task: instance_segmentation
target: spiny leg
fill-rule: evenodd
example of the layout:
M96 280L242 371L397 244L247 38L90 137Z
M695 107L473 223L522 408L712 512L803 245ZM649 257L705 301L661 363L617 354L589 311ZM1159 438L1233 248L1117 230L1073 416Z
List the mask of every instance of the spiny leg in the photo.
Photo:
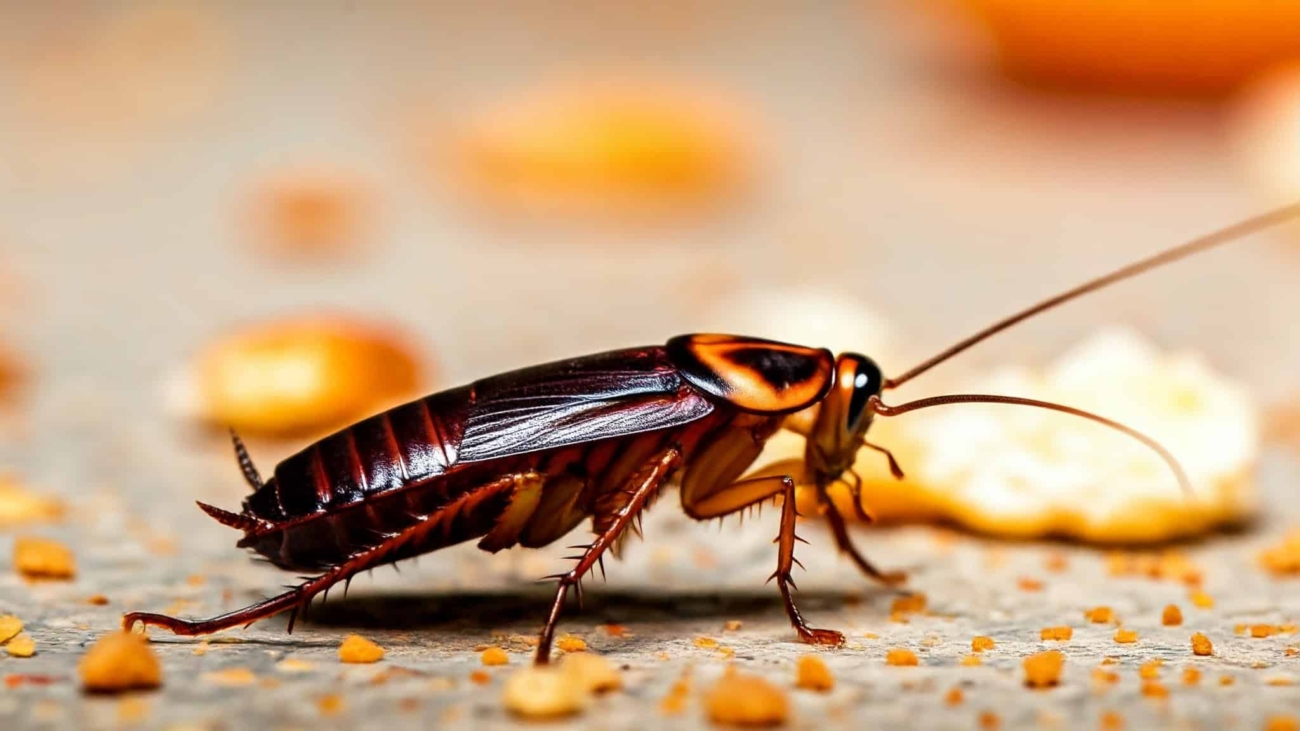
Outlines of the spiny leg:
M233 428L230 428L230 435L238 461L246 481L254 490L260 489L264 484L248 453L244 444Z
M670 447L662 452L629 479L625 491L629 498L613 517L609 524L585 550L575 566L570 571L552 578L558 578L558 586L551 610L540 636L534 663L541 665L547 664L555 631L570 587L580 587L581 578L600 561L604 553L629 526L644 507L647 501L657 491L680 461L681 455L677 447Z
M777 569L769 579L776 578L787 614L801 640L812 644L841 645L845 642L843 634L837 631L810 627L799 611L792 597L792 589L796 588L791 576L793 566L798 563L794 556L794 543L803 540L795 534L797 520L795 482L790 476L768 476L740 480L706 498L684 506L688 515L699 520L725 517L779 496L783 499L779 533L775 541L778 545Z

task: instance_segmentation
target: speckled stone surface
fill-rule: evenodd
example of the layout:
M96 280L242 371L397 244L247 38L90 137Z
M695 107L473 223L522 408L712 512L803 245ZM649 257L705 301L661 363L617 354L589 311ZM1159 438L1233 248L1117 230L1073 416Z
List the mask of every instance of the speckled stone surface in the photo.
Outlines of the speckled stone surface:
M180 425L163 412L162 383L192 352L227 327L278 313L329 304L407 324L443 386L520 365L708 328L707 305L733 292L816 288L847 293L883 311L920 355L1078 277L1226 223L1263 207L1237 176L1219 107L1037 96L958 71L934 48L931 20L901 3L719 3L677 11L549 13L532 4L499 0L488 7L396 2L371 10L346 2L196 5L209 40L203 103L144 134L118 137L108 124L69 130L42 124L30 106L1 107L0 174L0 343L21 356L33 377L21 404L4 416L0 463L34 490L63 497L71 511L64 523L0 531L0 611L20 615L39 648L33 659L0 658L0 676L49 674L52 684L0 686L0 728L517 728L498 701L505 676L526 662L551 592L530 582L563 566L563 549L484 556L468 545L360 579L287 636L283 617L200 641L153 634L166 685L126 700L81 695L75 665L86 647L131 608L206 617L247 604L293 580L234 549L236 534L205 518L193 501L235 507L244 489L227 444ZM890 622L891 592L872 586L835 555L823 528L805 526L799 601L813 624L847 631L847 648L815 651L794 641L773 585L775 514L721 528L689 524L668 495L646 520L646 536L561 626L625 669L626 686L570 723L583 729L695 728L706 723L699 698L729 662L789 688L797 655L819 651L838 681L827 695L792 690L791 728L979 728L981 713L996 712L1004 728L1097 728L1102 713L1117 711L1131 728L1260 729L1271 714L1300 713L1300 688L1270 682L1300 676L1299 635L1254 639L1234 634L1236 624L1300 622L1300 581L1275 581L1256 568L1255 554L1298 519L1296 463L1277 449L1260 466L1265 519L1245 531L1180 547L1203 572L1213 609L1193 608L1180 582L1110 576L1103 551L1068 545L1006 544L919 527L858 532L858 540L879 565L911 571L910 588L927 594L930 614ZM776 157L758 203L734 218L654 233L506 225L472 218L423 184L428 172L396 138L401 110L430 104L444 116L532 81L545 68L639 66L650 65L717 80L749 100L772 128ZM960 367L1044 359L1106 322L1130 323L1168 346L1197 347L1271 403L1294 392L1300 367L1300 272L1281 234L1186 263L1061 311L973 352ZM240 197L269 170L303 161L353 169L379 186L383 224L364 254L343 264L290 268L266 261L242 243ZM26 531L62 539L75 550L81 570L73 582L26 584L7 567L12 537ZM33 6L0 10L0 46L27 50L72 19L44 15ZM1051 646L1068 656L1060 686L1041 692L1023 687L1021 659ZM376 666L342 666L335 649L347 633L367 635L389 651ZM1085 623L1084 609L1111 605L1140 641L1116 645L1112 627ZM1168 700L1141 696L1138 665L1161 657ZM488 669L485 686L469 681L486 644L509 648L511 666ZM692 691L681 716L662 715L659 700L689 671ZM250 442L263 472L300 444ZM0 76L0 99L30 88L19 63ZM960 666L976 634L996 639L979 667ZM886 667L883 656L893 646L916 651L918 668ZM1120 682L1098 691L1090 672L1110 656ZM1199 630L1214 641L1214 657L1193 658L1189 636ZM1040 628L1072 625L1070 642L1040 642ZM249 669L257 680L234 688L213 672ZM1183 627L1160 626L1166 603L1182 607ZM320 699L342 697L342 710L323 716ZM1180 681L1188 665L1204 671L1195 688ZM276 666L289 657L312 665L292 674ZM944 704L951 687L964 689L962 705ZM602 624L625 625L627 637L611 637ZM725 651L695 645L696 637L714 638Z

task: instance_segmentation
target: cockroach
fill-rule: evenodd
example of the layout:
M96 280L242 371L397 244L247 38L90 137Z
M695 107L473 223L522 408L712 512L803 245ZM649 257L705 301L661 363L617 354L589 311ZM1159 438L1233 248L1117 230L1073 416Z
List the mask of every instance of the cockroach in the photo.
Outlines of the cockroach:
M238 543L283 569L318 574L284 593L215 618L191 621L138 611L124 615L124 626L155 625L181 635L205 635L291 611L288 629L316 596L364 571L474 539L484 551L549 546L590 518L594 539L578 548L575 567L554 576L558 586L536 650L535 663L547 663L553 636L571 588L581 597L581 580L611 552L615 556L630 531L639 533L639 518L671 482L677 486L683 511L696 521L723 518L770 501L781 503L774 578L790 621L803 642L842 645L841 632L810 627L794 603L792 574L796 536L795 480L777 465L746 474L773 433L785 427L806 437L805 463L837 547L867 576L890 586L904 582L904 574L878 570L853 544L843 516L827 496L827 487L845 478L860 512L860 480L851 469L860 447L878 451L899 479L904 473L888 449L866 439L873 419L953 403L1000 403L1048 409L1091 420L1132 437L1158 453L1187 492L1187 477L1172 454L1150 437L1105 417L1060 404L1006 395L948 394L889 406L881 395L1023 320L1098 289L1300 215L1299 202L1241 222L1124 267L1045 300L985 328L891 379L865 355L727 334L683 334L658 345L615 350L507 372L406 403L342 429L280 462L270 480L263 481L238 436L231 432L236 458L252 491L238 514L198 503L211 518L245 533Z

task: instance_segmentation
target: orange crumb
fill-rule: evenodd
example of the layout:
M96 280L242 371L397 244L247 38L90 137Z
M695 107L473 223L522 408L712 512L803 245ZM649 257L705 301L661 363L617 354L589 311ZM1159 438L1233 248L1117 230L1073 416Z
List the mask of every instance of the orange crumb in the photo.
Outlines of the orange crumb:
M1271 636L1276 633L1277 629L1275 626L1263 624L1264 625L1252 625L1249 629L1251 637L1256 638L1266 638Z
M1044 627L1040 632L1040 639L1046 641L1067 641L1072 639L1073 629L1068 626Z
M1266 679L1266 684L1273 686L1290 686L1294 684L1292 678L1285 676L1277 676Z
M203 679L218 685L227 686L243 686L252 685L258 679L251 669L242 667L235 667L203 674Z
M1114 642L1123 644L1134 643L1138 640L1138 635L1136 631L1127 629L1118 629L1114 636Z
M557 648L564 652L580 652L587 649L587 643L582 639L573 635L564 635L557 639L555 643Z
M977 652L977 653L993 649L995 646L995 642L991 637L985 636L977 636L972 639L971 647L973 652Z
M870 632L866 632L863 636L867 639L879 639L879 635L875 633Z
M688 679L682 678L675 682L671 687L667 695L661 700L659 705L661 712L667 715L675 715L680 713L684 710L686 702L689 696L690 686Z
M927 596L923 593L918 592L913 594L898 597L893 600L891 607L891 614L903 615L922 612L926 609L928 601Z
M83 689L90 692L117 692L130 690L154 688L161 685L161 666L144 635L124 632L114 632L100 638L81 658L78 668Z
M696 637L693 641L694 646L703 649L714 649L718 647L718 642L714 639L702 636L700 637Z
M1191 638L1192 651L1195 655L1202 656L1212 655L1213 651L1211 640L1205 635L1199 632L1193 634Z
M203 575L193 574L186 577L186 582L188 585L196 587L201 586L206 582L206 578Z
M950 706L956 706L961 704L964 700L964 695L962 690L958 687L953 686L945 695L945 703Z
M1045 569L1052 572L1061 572L1068 568L1068 559L1064 554L1055 552L1048 555L1045 561Z
M1001 727L1001 719L995 712L989 711L983 711L979 716L979 727L985 731L995 731Z
M1265 731L1297 731L1300 727L1300 722L1292 715L1281 715L1267 717L1264 727Z
M76 562L71 550L61 543L49 539L29 537L20 537L15 539L13 546L13 562L15 570L28 579L70 579L76 575Z
M622 638L629 636L629 631L624 625L610 623L612 624L601 625L600 629L607 635L611 637Z
M325 716L331 716L336 715L344 709L345 703L343 698L337 694L328 694L319 698L317 702L317 706L320 713Z
M1162 614L1162 624L1165 626L1177 626L1182 624L1183 618L1181 611L1178 606L1171 604L1165 607Z
M966 666L978 666L982 664L981 658L977 655L968 655L962 658L959 665Z
M1114 711L1106 711L1100 718L1099 728L1103 731L1120 731L1125 728L1125 721L1122 715Z
M897 666L915 666L919 665L919 661L916 655L910 650L898 648L893 648L888 651L885 658L888 665Z
M1095 685L1111 685L1119 682L1120 677L1117 673L1100 668L1094 668L1090 674Z
M1041 591L1044 585L1042 581L1026 577L1022 577L1017 580L1017 585L1022 591L1033 592Z
M1154 680L1147 680L1142 683L1141 691L1144 696L1152 698L1167 698L1169 694L1168 688L1159 682Z
M1295 634L1297 631L1297 625L1293 623L1286 623L1278 626L1278 634Z
M1243 635L1247 633L1248 629L1248 625L1239 623L1239 624L1234 625L1234 634L1239 635Z
M1200 670L1195 667L1186 667L1183 672L1183 683L1186 685L1195 685L1199 683L1202 675Z
M1300 574L1300 529L1293 529L1283 536L1280 542L1260 552L1259 561L1265 570L1278 577Z
M1230 675L1222 675L1219 680L1219 686L1229 686L1235 684L1235 678Z
M5 527L34 522L50 522L60 520L66 511L66 507L61 501L32 493L17 481L17 477L0 473L0 527ZM0 393L4 391L5 367L3 356L0 356ZM0 395L0 403L4 399Z
M1161 668L1163 664L1163 660L1159 659L1154 659L1142 664L1139 668L1139 677L1145 680L1153 680L1158 679Z
M109 604L109 599L104 595L100 594L96 594L86 598L86 603L95 606L103 606Z
M789 702L784 691L760 677L734 673L723 677L707 694L704 700L708 717L714 724L742 726L771 726L784 724L789 714Z
M796 673L796 686L800 688L818 691L830 691L834 686L834 679L829 669L821 658L815 655L804 655L797 660Z
M1190 593L1189 599L1194 606L1203 609L1208 609L1214 607L1214 599L1208 594L1202 591L1197 590Z
M1093 623L1103 624L1112 622L1115 618L1112 608L1105 606L1100 606L1085 611L1084 615L1086 620Z
M727 620L724 625L724 631L734 632L739 630L742 626L742 622L739 620Z
M1100 664L1103 666L1109 666L1113 665L1118 664L1118 658L1110 656L1103 658Z
M343 663L372 663L377 662L385 656L385 650L375 643L358 635L353 634L345 638L338 650L338 656Z
M476 669L470 673L469 678L471 682L480 685L485 685L491 682L491 675L480 669Z
M1065 655L1058 650L1050 650L1029 656L1023 662L1026 677L1025 681L1028 686L1038 688L1052 687L1058 684L1065 661Z
M484 666L497 666L509 664L509 658L507 653L502 648L493 646L486 649L481 653L481 661Z
M583 710L589 697L588 691L565 670L551 665L541 666L527 665L508 676L502 689L501 703L512 715L534 719L556 719L573 715ZM475 671L487 676L486 671ZM476 682L483 683L470 675Z

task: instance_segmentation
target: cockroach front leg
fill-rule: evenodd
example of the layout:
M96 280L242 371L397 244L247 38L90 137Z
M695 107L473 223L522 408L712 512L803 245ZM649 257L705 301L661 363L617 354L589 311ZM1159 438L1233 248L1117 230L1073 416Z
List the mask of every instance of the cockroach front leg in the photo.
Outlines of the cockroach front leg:
M834 630L811 628L800 613L792 597L792 589L797 588L791 576L793 566L798 563L794 556L794 543L801 540L795 532L797 518L795 488L795 481L789 476L767 476L741 480L696 502L684 503L683 507L690 517L701 520L725 517L779 496L783 499L778 538L778 558L776 570L769 579L776 579L786 611L794 628L805 643L841 646L845 641L842 633Z
M625 489L628 499L616 513L608 525L585 550L575 566L570 571L553 578L558 578L558 585L552 608L540 636L535 662L539 665L547 664L554 635L569 589L574 586L580 591L580 580L588 573L628 527L681 461L681 454L679 448L671 447L662 452L652 461L630 478Z
M892 571L886 572L879 569L863 556L852 542L845 520L828 496L822 495L825 508L825 516L830 525L835 542L840 551L848 555L861 571L869 577L888 586L897 586L905 582L907 578L907 573L899 571Z

